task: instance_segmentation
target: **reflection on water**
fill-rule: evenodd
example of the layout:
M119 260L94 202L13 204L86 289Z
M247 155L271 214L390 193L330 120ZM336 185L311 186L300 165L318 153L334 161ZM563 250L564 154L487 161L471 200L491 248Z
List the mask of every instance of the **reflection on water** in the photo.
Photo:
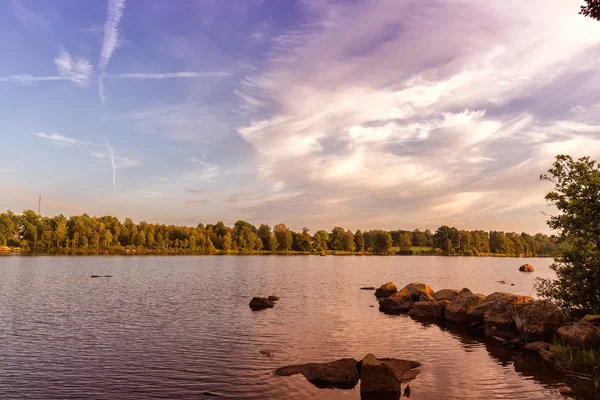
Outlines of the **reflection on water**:
M360 399L359 390L318 390L299 376L284 378L272 374L275 368L288 364L329 361L347 357L361 358L366 354L423 361L422 373L411 385L411 399L457 399L472 398L561 399L556 388L564 384L564 375L534 357L501 348L466 334L414 321L406 316L390 316L378 312L373 292L358 290L363 286L376 286L390 279L400 285L414 281L428 282L435 289L468 287L477 292L509 291L532 295L534 276L550 276L549 259L520 260L499 258L254 256L244 257L36 257L0 256L0 398L44 399L107 398L133 399L142 398L199 399L205 391L227 398L296 399ZM273 295L282 297L273 309L253 313L247 305L251 297ZM535 266L535 274L520 274L517 267L526 261ZM91 274L109 275L113 278L91 279ZM499 280L515 283L514 287L497 284Z

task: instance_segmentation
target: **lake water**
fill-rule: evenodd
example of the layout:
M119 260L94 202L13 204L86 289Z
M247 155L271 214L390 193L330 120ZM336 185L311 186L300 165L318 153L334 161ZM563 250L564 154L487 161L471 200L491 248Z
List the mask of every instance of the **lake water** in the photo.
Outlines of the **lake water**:
M161 257L81 256L63 257L41 256L1 256L0 261L0 399L137 399L141 398L202 399L207 391L225 398L281 399L360 399L359 390L316 389L301 376L274 377L273 369L288 364L329 361L346 357L361 358L370 351L377 356L414 359L423 363L421 375L411 383L412 399L561 399L557 388L565 384L565 375L533 356L504 349L475 337L416 322L406 316L389 316L379 312L373 292L358 290L362 286L377 286L390 280L401 286L414 281L426 282L435 289L468 287L476 292L508 291L534 296L533 285L536 276L552 276L549 259L370 256L203 256ZM273 295L282 297L274 309L252 312L247 304L252 297ZM519 273L518 266L526 262L536 266L535 274ZM92 274L110 275L114 277L91 279ZM271 359L261 354L260 350L272 350ZM501 286L499 279L516 284Z

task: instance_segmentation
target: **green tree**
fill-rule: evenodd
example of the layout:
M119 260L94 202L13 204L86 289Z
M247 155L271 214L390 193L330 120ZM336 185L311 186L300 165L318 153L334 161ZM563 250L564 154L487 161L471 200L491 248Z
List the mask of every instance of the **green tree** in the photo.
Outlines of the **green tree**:
M361 230L357 230L354 236L355 246L355 251L360 253L364 252L365 248L365 243L364 236Z
M329 239L329 235L326 231L322 230L318 230L313 237L313 242L315 250L319 251L325 251L329 248L328 243Z
M382 230L374 230L373 233L373 252L380 254L387 254L389 250L392 245L392 238L390 233Z
M286 225L281 223L274 227L274 233L276 237L278 245L278 249L286 251L290 250L292 246L293 240L292 232L288 229Z
M549 218L548 225L559 233L563 245L559 256L551 267L556 273L557 279L538 279L537 291L541 296L553 298L565 309L584 309L594 313L600 313L600 218L600 164L586 156L576 161L569 156L559 154L549 172L539 178L554 184L554 190L548 193L545 197L549 204L554 205L560 213Z
M398 240L398 247L402 250L409 250L412 245L412 242L411 237L408 233L404 232L399 235Z
M343 250L349 252L354 252L355 248L355 244L354 235L349 229L345 233L344 237L342 238L342 242Z
M413 233L413 238L412 242L413 246L422 247L427 246L427 237L424 233L417 229Z
M332 232L330 236L330 248L333 250L339 251L343 251L344 249L344 238L346 235L346 233L344 229L340 227L335 227Z

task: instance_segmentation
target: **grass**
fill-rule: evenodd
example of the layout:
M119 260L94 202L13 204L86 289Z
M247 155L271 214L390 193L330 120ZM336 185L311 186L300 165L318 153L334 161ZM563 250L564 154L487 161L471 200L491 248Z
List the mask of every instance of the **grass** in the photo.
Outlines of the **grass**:
M568 370L582 369L591 375L590 377L593 382L596 389L600 388L600 349L596 349L582 350L566 345L556 339L552 345L551 349L554 354L554 361L558 367Z

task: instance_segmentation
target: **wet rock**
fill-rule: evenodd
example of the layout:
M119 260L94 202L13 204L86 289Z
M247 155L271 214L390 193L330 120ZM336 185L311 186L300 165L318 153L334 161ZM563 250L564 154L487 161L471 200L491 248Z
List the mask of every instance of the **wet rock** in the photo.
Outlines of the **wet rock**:
M503 284L507 284L507 282L503 280L499 280L501 281L497 281L498 283Z
M273 308L275 304L274 303L273 301L266 298L257 297L253 297L249 304L250 308L254 310L259 310L269 308Z
M419 282L415 282L407 285L402 289L408 290L413 301L417 302L418 301L432 301L436 300L433 297L434 293L430 286Z
M361 371L361 393L378 394L397 394L401 393L401 381L395 372L389 365L380 361L373 354L369 354L362 360Z
M528 343L523 347L527 350L537 352L539 353L542 350L550 350L550 343L540 341L536 341L538 342L534 342Z
M519 269L519 271L524 272L533 272L535 271L533 267L529 264L523 264Z
M563 395L568 395L573 393L573 390L570 388L566 386L565 386L558 388L559 393Z
M485 312L484 316L485 334L489 336L496 336L504 338L516 338L519 336L513 316L515 309L515 304L506 300L501 300L490 303L492 304Z
M212 397L216 397L219 395L209 392L202 392L201 395L203 396Z
M516 327L521 337L527 341L546 341L551 342L557 330L564 322L564 315L556 305L548 300L541 300L526 303L515 306L515 311L513 315Z
M583 323L584 322L586 322L592 325L596 326L600 326L600 315L587 315L582 318Z
M408 315L416 319L431 320L440 322L444 320L444 315L446 307L451 304L451 300L443 300L439 301L425 301L413 303Z
M600 348L600 328L582 320L578 322L565 325L559 328L556 333L558 338L565 343L581 350Z
M301 374L311 383L320 388L334 388L351 389L357 385L359 378L359 371L357 368L357 361L351 358L347 358L330 362L322 363L314 363L295 365L283 367L276 370L275 374L281 376L291 376L297 374Z
M465 288L461 290L457 297L445 309L445 319L454 323L466 323L467 321L468 311L480 304L484 299L486 297L480 294L476 294Z
M547 361L551 361L554 357L554 353L552 351L545 349L541 349L539 352L540 356Z
M361 287L360 290L374 290L377 288L370 286L366 287Z
M399 380L403 383L413 380L418 376L420 372L418 368L422 364L416 361L400 359L390 358L380 358L379 361L389 366L394 372Z
M433 298L438 301L447 300L452 301L458 296L459 292L458 290L452 289L443 289L433 294Z
M277 296L273 295L270 296L269 295L267 299L273 302L280 300L281 299Z
M410 297L410 292L406 289L402 289L401 291L397 292L386 298L380 300L380 305L379 310L388 313L398 313L405 312L409 311L413 304L414 303L411 296Z
M495 292L486 297L480 304L468 311L468 319L470 322L479 321L484 321L485 314L487 310L491 308L496 302L500 301L512 304L521 304L535 300L529 296L525 296L504 292Z
M99 278L103 276L97 275L91 275L91 278Z
M386 298L398 292L396 285L392 282L389 282L383 285L375 291L375 296L378 298Z

